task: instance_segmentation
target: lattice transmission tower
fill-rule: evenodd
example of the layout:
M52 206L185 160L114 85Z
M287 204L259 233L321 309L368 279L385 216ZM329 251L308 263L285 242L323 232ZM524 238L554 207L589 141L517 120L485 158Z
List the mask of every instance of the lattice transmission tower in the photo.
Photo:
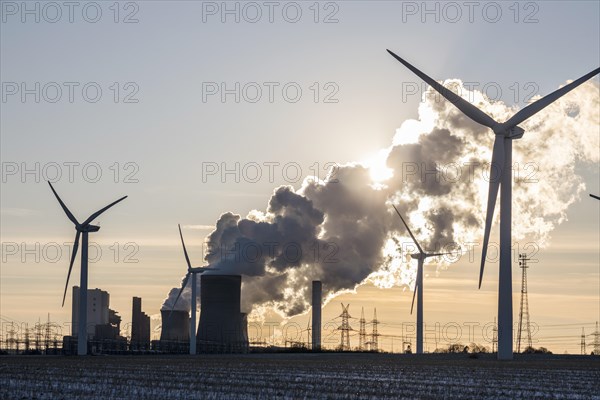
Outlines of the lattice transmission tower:
M372 328L371 340L365 344L369 346L371 352L372 351L378 352L378 336L379 338L378 329L378 324L379 322L377 318L376 311L376 307L374 310L374 316L372 322L371 320Z
M364 307L362 307L361 312L361 317L359 321L359 350L361 351L365 351L366 349L366 321L364 315Z
M581 354L584 355L586 354L586 344L585 331L583 326L582 328L581 341L580 346L581 344Z
M527 262L531 260L523 253L519 255L519 264L522 271L522 280L521 295L519 321L517 339L517 352L521 353L521 344L523 337L523 331L525 331L526 336L524 341L526 342L527 346L526 348L532 348L532 344L530 320L527 289L527 271L528 267Z
M600 355L600 332L598 328L598 322L596 322L596 326L595 331L590 335L594 337L592 345L594 350L593 349L593 354L596 355Z
M350 351L350 343L349 334L352 329L349 323L349 320L351 317L348 310L349 304L345 306L341 302L342 308L342 314L339 316L342 318L342 322L338 329L341 333L341 337L340 348L341 351Z

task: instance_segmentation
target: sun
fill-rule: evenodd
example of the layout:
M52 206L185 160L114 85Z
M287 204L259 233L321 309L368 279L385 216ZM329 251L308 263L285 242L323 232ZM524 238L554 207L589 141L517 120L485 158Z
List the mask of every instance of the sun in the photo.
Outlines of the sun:
M389 153L389 149L383 149L372 155L365 158L361 163L368 168L371 179L374 183L381 183L390 179L393 175L393 170L387 166L386 161Z

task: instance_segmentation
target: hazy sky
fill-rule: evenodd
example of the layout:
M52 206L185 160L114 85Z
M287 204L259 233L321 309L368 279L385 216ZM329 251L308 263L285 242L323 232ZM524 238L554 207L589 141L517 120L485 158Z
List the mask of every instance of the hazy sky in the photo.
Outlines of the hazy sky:
M97 220L103 228L89 239L103 245L100 261L91 264L89 285L111 292L111 306L130 322L131 296L142 296L144 311L155 315L169 289L178 285L185 269L176 226L182 223L194 264L202 264L202 241L221 214L230 211L244 216L253 209L264 211L273 189L286 183L298 188L306 175L326 176L325 164L368 160L392 143L395 132L408 118L416 118L423 84L384 51L388 47L415 63L437 79L459 78L509 105L523 106L531 95L544 95L600 65L600 5L596 1L508 2L476 2L471 10L461 2L423 2L361 1L319 2L227 3L228 14L221 2L161 1L77 3L73 10L37 2L3 2L0 30L2 98L0 119L2 171L1 209L2 261L0 289L0 312L3 318L32 323L49 312L55 321L69 321L70 298L63 310L60 306L70 247L75 232L43 180L52 179L58 192L79 220L124 194L130 197ZM532 320L540 325L539 344L558 352L578 352L582 325L589 333L600 316L600 203L585 195L568 207L567 220L552 232L550 244L536 255L539 262L529 270L529 298ZM461 326L491 323L496 313L497 263L489 263L484 288L476 290L479 252L473 262L461 261L436 274L434 266L426 267L425 320L428 324L455 322ZM332 302L324 309L324 322L342 312L338 301L350 302L351 315L358 318L363 305L368 319L376 306L382 334L401 335L401 323L414 321L409 312L412 293L408 288L378 289L369 284ZM600 193L598 164L577 163L577 172L591 193ZM515 322L517 318L520 271L514 262ZM220 175L221 168L235 169L240 162L239 180L234 174ZM70 283L79 284L78 261ZM260 165L261 176L254 179L254 165ZM392 341L383 337L381 341L388 350ZM531 147L544 138L529 138ZM61 245L62 256L57 256L55 242ZM220 169L216 175L206 175L215 166ZM304 316L293 319L306 326ZM519 215L513 215L513 225L519 224Z

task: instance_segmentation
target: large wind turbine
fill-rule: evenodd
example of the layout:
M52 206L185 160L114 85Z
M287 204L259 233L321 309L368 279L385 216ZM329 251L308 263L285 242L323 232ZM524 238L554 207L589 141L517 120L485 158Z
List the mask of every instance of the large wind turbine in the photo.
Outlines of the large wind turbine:
M417 333L416 342L417 340L416 354L423 354L423 270L424 262L427 258L445 255L450 253L427 253L423 251L407 224L394 204L393 207L400 218L418 249L419 253L413 254L410 257L418 260L418 267L411 309L411 313L412 315L416 296L418 297L417 308Z
M196 354L196 317L197 279L196 274L206 272L204 271L217 270L214 268L200 267L192 268L191 264L185 245L180 225L178 224L180 236L187 265L187 273L182 283L182 286L172 307L173 310L185 287L191 275L192 279L191 308L190 335L190 342L189 351L191 355Z
M493 130L495 137L492 155L492 165L499 173L494 179L490 173L490 179L482 255L480 268L479 287L481 287L482 278L496 200L500 186L502 187L500 195L500 254L499 277L498 306L498 359L504 359L508 360L513 358L513 338L511 249L511 219L512 175L511 171L512 163L512 141L521 138L525 132L518 125L537 113L567 93L574 89L600 72L600 68L596 69L520 110L506 122L499 123L482 111L407 62L391 51L387 50L392 56L427 83L472 120Z
M92 221L104 212L127 197L126 195L94 213L82 223L80 224L61 199L50 182L48 182L52 191L69 219L74 223L76 230L76 234L72 253L63 297L62 306L64 307L70 276L79 245L80 234L82 237L81 269L79 301L79 312L78 329L77 352L78 355L87 355L87 298L88 264L88 234L91 232L97 232L101 227L91 224Z

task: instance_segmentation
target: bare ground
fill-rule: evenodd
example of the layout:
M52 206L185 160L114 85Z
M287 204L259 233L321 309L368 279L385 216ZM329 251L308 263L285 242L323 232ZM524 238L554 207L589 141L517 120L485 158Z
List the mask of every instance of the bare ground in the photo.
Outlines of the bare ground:
M474 359L464 354L389 355L379 354L324 353L320 354L268 354L176 356L98 356L81 358L58 356L0 356L0 399L229 399L275 398L298 399L535 399L600 399L600 357L552 355L521 355L509 362L497 362L491 354Z

